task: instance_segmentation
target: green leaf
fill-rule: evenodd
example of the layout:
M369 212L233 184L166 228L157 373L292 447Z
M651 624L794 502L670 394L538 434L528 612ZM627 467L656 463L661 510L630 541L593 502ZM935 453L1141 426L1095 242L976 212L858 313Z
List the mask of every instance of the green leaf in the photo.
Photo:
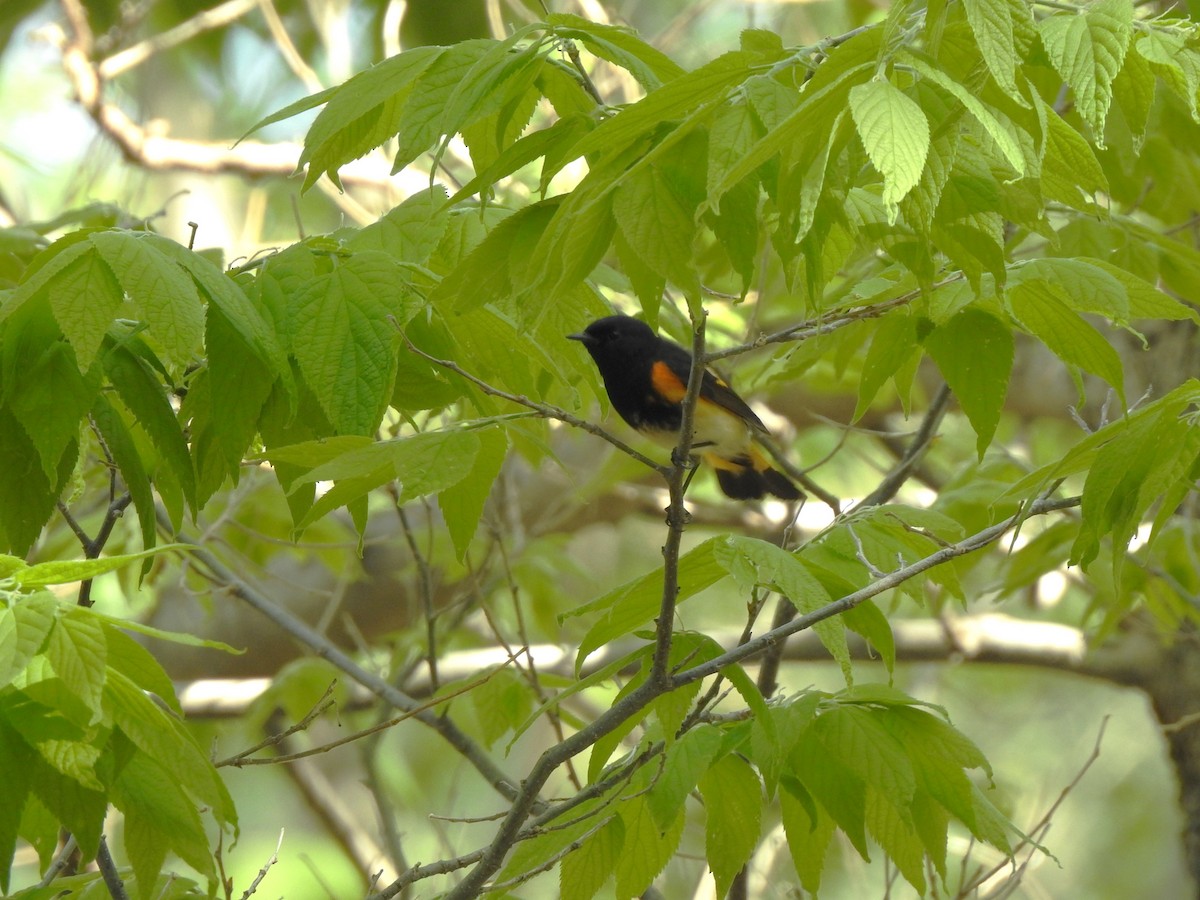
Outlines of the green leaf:
M572 14L551 13L545 20L559 37L579 40L595 55L629 71L643 88L649 92L663 83L684 75L685 71L661 51L640 39L632 30L625 27L596 23Z
M926 59L908 50L901 50L897 55L897 61L911 66L922 76L955 98L978 122L993 141L1005 159L1018 175L1024 175L1026 170L1024 155L1019 144L1010 129L1001 124L994 114L965 87Z
M493 40L473 39L460 42L444 48L439 48L435 59L428 64L419 80L413 79L411 90L397 119L397 124L404 124L398 135L398 147L393 161L392 172L398 172L431 147L442 135L447 134L445 112L451 97L477 63L495 50L497 42Z
M563 619L604 610L606 614L590 628L580 643L576 658L576 674L592 652L616 638L625 636L652 620L660 608L663 588L662 569L656 569L563 614ZM705 541L681 556L679 566L679 585L678 602L682 602L727 575L728 571L716 558L715 549L725 538L713 538Z
M1089 143L1040 98L1036 104L1043 116L1045 137L1042 162L1041 187L1046 198L1060 201L1087 213L1099 210L1094 196L1107 194L1109 188L1108 181Z
M641 895L665 867L675 853L682 835L685 817L682 813L666 828L660 828L650 811L644 794L623 802L620 807L620 815L624 825L625 839L616 869L616 892L618 897L632 897Z
M26 778L13 778L6 787L6 800L0 807L0 892L8 892L16 841L20 831L22 812L25 807L30 787ZM18 734L12 731L4 720L0 717L0 770L11 773L24 772L34 763L34 754ZM2 649L0 649L0 660L3 660Z
M664 122L683 117L700 107L712 106L721 102L727 89L740 82L753 72L751 68L756 61L753 54L740 51L730 51L694 70L672 80L607 120L577 143L569 153L568 160L595 153L613 155L622 151L632 143Z
M125 845L136 874L142 897L153 896L152 889L168 849L207 878L214 874L213 858L203 824L196 807L161 763L144 754L134 752L120 770L120 774L113 786L113 802L125 815Z
M347 258L296 298L292 314L294 318L294 352L302 372L329 419L340 433L369 435L376 430L391 393L391 380L395 370L397 334L394 322L401 325L416 312L416 302L398 261L376 251L364 251Z
M93 234L88 238L112 270L125 292L133 302L140 318L149 326L150 333L161 348L165 358L177 371L181 371L199 355L202 347L204 312L194 281L176 263L154 245L153 239L144 232L105 231Z
M656 166L645 166L623 180L613 196L612 210L617 226L632 249L654 272L672 281L686 292L694 293L700 288L694 264L692 245L695 235L694 217L673 190L661 171Z
M152 549L156 542L156 515L154 498L149 478L132 436L121 416L104 395L100 394L97 398L91 414L93 422L103 438L106 446L121 474L138 515L144 550Z
M26 269L22 281L0 305L0 323L4 322L38 294L62 272L83 256L90 253L92 248L87 242L87 233L74 233L59 240L38 254Z
M43 527L54 511L58 493L74 465L75 453L64 456L55 482L49 481L41 466L39 454L19 423L8 408L0 405L0 540L6 540L9 548L19 555L24 555L37 539Z
M729 535L715 547L715 557L747 591L758 585L778 592L789 599L801 613L812 612L829 604L832 599L824 587L809 571L801 560L774 544L751 537ZM813 629L823 645L839 664L848 685L853 681L848 647L846 643L844 625L839 617L832 617L814 625Z
M883 201L888 213L889 224L895 224L899 212L898 203L919 181L924 168L930 142L929 123L919 105L887 80L873 80L852 88L849 93L850 109L860 137L873 165L883 177Z
M757 775L741 757L730 753L718 760L700 781L699 788L705 802L706 820L706 856L716 882L716 896L724 897L736 875L750 858L759 840L762 810L762 788Z
M355 251L372 250L380 251L405 262L422 265L427 262L446 232L449 222L449 215L446 191L443 186L437 185L412 194L378 220L348 237L344 245Z
M647 796L648 807L659 827L664 830L682 814L687 798L717 758L722 749L724 738L722 731L714 725L703 724L691 729L684 734L667 750L660 776L654 782Z
M156 695L177 715L182 716L183 712L178 701L172 681L160 664L148 650L111 622L102 618L107 649L107 665L127 677L143 690Z
M420 82L423 73L447 51L441 47L418 47L387 59L354 76L332 92L322 92L321 97L326 104L306 133L304 148L297 165L298 169L311 161L303 189L307 189L327 170L336 180L336 170L341 165L364 154L392 135L385 133L389 126L398 126L398 118L407 98Z
M506 456L508 447L507 435L499 428L486 428L475 432L479 440L479 447L469 473L456 484L441 491L438 497L438 505L444 518L459 561L463 560L480 521L486 502Z
M1093 327L1061 301L1049 283L1033 280L1023 280L1006 293L1015 315L1029 331L1069 365L1077 366L1102 378L1116 390L1124 407L1123 367L1120 356L1110 343Z
M1193 121L1200 121L1200 109L1197 104L1197 94L1200 89L1200 61L1196 57L1195 51L1189 46L1184 35L1158 29L1150 29L1136 42L1137 55L1148 61L1154 74L1159 76L1189 108ZM1120 98L1119 82L1114 85Z
M61 611L46 648L47 658L56 674L70 691L83 700L92 712L92 723L99 721L103 715L101 702L108 671L106 667L107 643L101 621L85 608L74 608Z
M957 398L977 434L977 451L981 457L991 441L996 429L1006 393L1013 362L1013 339L1010 331L994 316L973 308L967 308L927 335L923 343Z
M167 551L190 549L188 544L165 544L136 553L116 555L93 559L69 560L54 560L25 567L13 573L14 580L26 587L34 587L58 584L68 584L94 578L102 574L120 569L134 562L148 559Z
M158 235L148 235L146 239L164 255L172 259L189 274L208 301L210 320L216 309L268 370L271 377L282 376L286 379L291 376L279 341L264 312L243 290L237 282L202 255Z
M968 22L973 33L983 59L996 82L1010 97L1020 100L1015 74L1020 61L1020 49L1017 44L1013 17L1019 17L1028 29L1033 27L1033 19L1030 9L1023 3L1015 3L1010 0L965 0L964 5Z
M49 284L47 290L54 316L73 349L80 372L86 372L94 360L109 327L124 301L122 289L108 266L94 253L86 253L61 271Z
M114 724L144 753L169 773L174 783L197 802L209 805L214 816L221 823L233 823L237 819L232 799L212 764L201 751L182 723L169 715L144 694L136 684L120 672L110 669L104 693L106 709L111 711Z
M1121 69L1132 33L1133 7L1131 0L1098 0L1075 14L1056 14L1043 19L1038 26L1043 45L1052 64L1066 83L1072 88L1079 111L1092 130L1098 144L1103 147L1103 126L1112 98L1112 83Z
M532 251L560 206L561 198L553 198L531 204L502 220L491 229L486 238L471 251L439 284L430 295L430 303L439 308L461 314L491 303L496 304L508 299L528 277L527 269Z
M812 799L803 786L794 778L784 779L785 790L781 794L781 810L783 823L793 864L804 888L815 896L819 891L826 853L836 828L833 820Z
M335 86L315 93L299 100L261 119L252 126L235 142L235 146L257 131L272 124L282 121L326 103L336 93L341 90L343 86Z
M22 774L27 776L33 793L59 822L74 835L83 855L91 859L97 851L107 808L107 797L105 793L88 789L73 778L63 775L47 763L39 759ZM59 891L62 887L56 884L54 890Z
M104 355L105 372L121 400L133 415L171 471L192 508L197 508L195 474L189 449L164 384L147 362L124 345L117 344Z
M37 449L43 472L48 481L55 481L64 456L68 451L74 459L73 445L77 443L82 419L90 409L99 388L99 371L85 376L81 374L71 350L62 341L48 345L33 365L26 370L10 396L10 407Z
M58 602L53 596L45 592L38 592L31 595L11 600L8 606L0 612L0 687L6 686L23 671L35 654L40 651L55 624Z
M916 328L916 317L901 313L884 317L875 328L867 351L859 384L859 394L853 418L857 422L868 409L884 383L904 367L920 349Z
M590 838L586 840L578 850L570 854L564 859L560 868L560 900L590 900L613 875L621 848L624 842L624 824L619 817L613 816Z

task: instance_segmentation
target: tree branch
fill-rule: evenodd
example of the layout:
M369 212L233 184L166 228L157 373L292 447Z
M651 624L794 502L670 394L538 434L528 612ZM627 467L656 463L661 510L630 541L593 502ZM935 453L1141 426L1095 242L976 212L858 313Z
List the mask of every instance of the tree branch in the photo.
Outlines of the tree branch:
M207 549L188 537L174 533L173 540L190 546L191 558L205 570L209 578L265 616L287 634L330 662L381 699L420 721L437 732L468 761L501 796L510 801L518 796L518 791L509 777L497 766L486 752L447 718L421 708L417 701L379 676L362 668L331 641L280 607L230 570ZM173 534L168 518L160 511L160 526ZM541 802L535 794L526 799L530 807L541 807Z

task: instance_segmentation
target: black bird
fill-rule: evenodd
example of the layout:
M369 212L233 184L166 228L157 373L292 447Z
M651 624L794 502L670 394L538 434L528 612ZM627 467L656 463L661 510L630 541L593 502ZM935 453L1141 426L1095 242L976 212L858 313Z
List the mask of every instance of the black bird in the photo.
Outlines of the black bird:
M627 424L663 445L674 447L678 442L682 416L682 404L692 366L692 354L676 343L659 337L646 323L626 315L614 315L594 321L581 333L567 336L583 343L597 365L614 408ZM714 469L724 494L739 500L759 499L768 493L785 500L798 500L803 494L786 476L774 468L753 441L756 434L768 434L767 428L751 408L719 377L705 369L694 416L693 446Z

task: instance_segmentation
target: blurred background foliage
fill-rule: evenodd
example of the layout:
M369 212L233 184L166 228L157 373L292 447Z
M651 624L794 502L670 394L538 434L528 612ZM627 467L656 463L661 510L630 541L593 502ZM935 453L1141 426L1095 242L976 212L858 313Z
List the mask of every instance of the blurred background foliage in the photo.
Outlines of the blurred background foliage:
M484 560L457 561L429 513L400 522L383 499L361 546L348 520L327 517L292 545L288 510L272 478L254 471L205 511L197 531L240 559L244 575L266 584L338 639L384 668L423 653L417 582L433 576L458 610L479 593L499 632L524 631L532 642L573 644L585 630L578 620L557 621L561 595L586 599L660 563L661 499L653 491L621 485L637 470L589 437L567 434L556 449L564 468L531 474L516 461L502 479L492 527L506 532L512 574L473 580ZM73 4L4 0L0 19L0 226L26 226L49 238L78 225L151 223L154 229L186 245L194 223L196 244L232 263L311 235L371 222L429 181L426 157L393 179L386 155L372 153L342 193L325 181L305 195L275 160L294 158L312 113L268 126L240 146L284 145L260 171L206 171L126 154L74 98L80 86L63 67L63 21ZM953 659L900 665L897 686L945 708L988 755L1014 821L1032 827L1080 773L1107 721L1099 758L1058 808L1046 843L1056 858L1038 856L1013 896L1123 898L1193 896L1180 845L1181 818L1165 742L1143 693L1054 670ZM220 3L155 0L93 0L82 4L101 59L147 46L147 58L113 75L103 94L152 138L199 142L227 151L260 118L404 48L503 34L545 13L540 3L517 0L270 0ZM295 767L224 768L233 796L256 798L241 806L243 838L224 852L226 871L241 886L249 883L288 829L266 892L291 898L357 896L363 891L361 843L379 831L371 794L387 798L409 861L428 860L486 839L487 827L428 818L427 810L450 809L465 817L495 814L496 800L464 761L446 753L438 737L409 724ZM251 649L241 658L178 647L157 648L178 679L276 677L273 687L238 718L196 716L202 743L223 758L306 713L336 674L319 663L295 661L297 651L178 562L160 565L140 588L132 572L96 585L97 596L109 611L146 617L162 627L206 632ZM692 67L735 45L742 28L776 30L787 44L808 44L883 17L887 5L859 0L752 2L724 0L575 0L551 4L555 10L631 27L683 66ZM904 429L893 397L881 397L858 431L846 429L855 401L834 358L808 368L802 387L762 376L772 407L797 426L791 455L810 463L837 453L813 477L839 498L862 496L892 461L870 429ZM1079 435L1066 410L1075 392L1058 368L1034 356L1020 364L996 443L1035 465ZM1104 605L1065 574L1039 572L1001 610L1021 619L1095 627ZM1000 452L972 464L975 434L954 414L924 465L965 483L1007 463ZM828 869L828 897L883 897L892 874L841 847L839 865ZM779 521L727 509L708 483L700 483L691 540L734 527L774 534ZM741 627L744 599L729 587L710 590L680 611L688 626L716 631ZM529 703L499 679L476 702L459 704L455 715L485 743L506 741L489 723L489 705ZM294 740L302 747L369 724L378 713L347 708ZM792 663L787 683L836 690L841 678L833 664ZM995 611L1003 574L975 571L969 584L972 612ZM666 897L689 896L698 864L685 844L663 887ZM510 771L525 771L544 737L533 732L511 748ZM38 547L45 559L70 554L74 537L56 525ZM490 644L489 627L455 629L448 651ZM625 100L632 88L601 68L596 83L609 102ZM457 187L468 175L452 152L435 178ZM716 312L713 327L737 336L747 327L736 314ZM122 522L111 549L137 546L135 523ZM759 387L753 362L746 362L738 387ZM38 879L29 862L15 870L16 887ZM519 582L525 603L521 622L508 591ZM189 32L202 7L217 25ZM815 503L800 528L824 525ZM759 897L788 896L785 889L759 884ZM525 499L505 506L505 491ZM784 847L778 829L766 841Z

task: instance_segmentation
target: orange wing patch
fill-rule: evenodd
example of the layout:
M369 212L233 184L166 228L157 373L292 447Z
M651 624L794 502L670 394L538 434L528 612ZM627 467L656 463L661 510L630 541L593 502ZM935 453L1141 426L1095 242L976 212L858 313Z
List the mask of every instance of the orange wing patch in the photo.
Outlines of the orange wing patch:
M657 361L652 364L651 371L651 383L657 394L668 402L677 403L682 401L686 394L686 385L670 368L665 362Z

